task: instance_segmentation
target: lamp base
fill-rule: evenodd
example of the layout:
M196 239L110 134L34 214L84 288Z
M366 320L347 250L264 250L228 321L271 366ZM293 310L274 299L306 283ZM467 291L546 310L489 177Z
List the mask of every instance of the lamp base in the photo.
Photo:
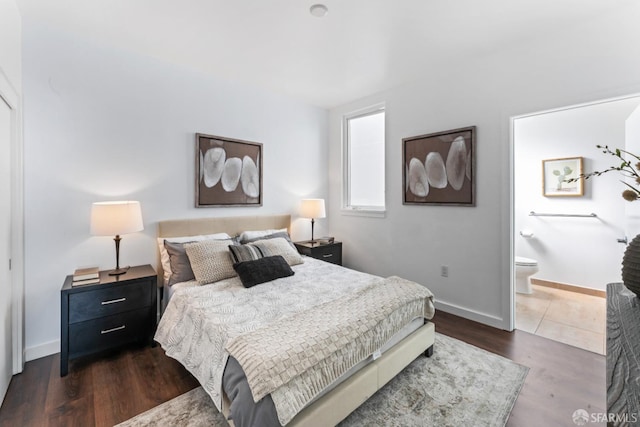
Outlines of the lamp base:
M117 268L108 272L108 275L111 276L116 276L121 275L127 273L127 272L130 267L128 265L127 267L121 268Z

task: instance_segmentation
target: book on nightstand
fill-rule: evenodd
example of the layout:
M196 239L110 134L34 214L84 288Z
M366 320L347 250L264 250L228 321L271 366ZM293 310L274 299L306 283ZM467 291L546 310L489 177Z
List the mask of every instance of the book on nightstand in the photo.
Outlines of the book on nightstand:
M334 237L322 237L315 240L321 245L325 245L334 243L335 240Z
M88 278L90 279L78 280L73 280L71 285L74 287L92 284L101 282L99 278Z
M92 280L99 281L99 267L87 267L85 268L80 268L76 269L73 276L74 287L76 283L81 284L89 284L84 282L88 280ZM94 281L90 283L95 283Z

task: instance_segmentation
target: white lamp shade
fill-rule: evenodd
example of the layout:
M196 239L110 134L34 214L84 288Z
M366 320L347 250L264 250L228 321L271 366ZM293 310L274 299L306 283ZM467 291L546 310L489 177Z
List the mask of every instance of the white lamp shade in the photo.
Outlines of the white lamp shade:
M301 217L314 219L326 217L325 204L324 199L303 199L301 203L300 213Z
M92 204L90 231L91 235L106 236L122 235L144 230L140 204L138 201L114 201L112 202L97 202Z

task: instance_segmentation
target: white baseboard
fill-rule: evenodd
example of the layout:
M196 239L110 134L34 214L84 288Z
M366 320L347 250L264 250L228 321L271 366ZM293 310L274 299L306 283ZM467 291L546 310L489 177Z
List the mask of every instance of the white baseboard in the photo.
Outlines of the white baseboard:
M508 323L503 318L462 307L442 301L435 301L436 310L440 310L451 314L491 326L499 329L508 330Z
M53 341L36 346L27 348L25 350L25 358L26 362L37 359L57 353L59 353L61 347L60 340Z

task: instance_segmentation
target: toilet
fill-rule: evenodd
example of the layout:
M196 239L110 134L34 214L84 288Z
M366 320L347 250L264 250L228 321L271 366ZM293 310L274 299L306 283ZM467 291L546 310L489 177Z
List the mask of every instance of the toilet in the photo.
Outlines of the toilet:
M531 294L532 292L531 282L530 277L539 271L537 261L533 259L517 256L515 258L516 293Z

